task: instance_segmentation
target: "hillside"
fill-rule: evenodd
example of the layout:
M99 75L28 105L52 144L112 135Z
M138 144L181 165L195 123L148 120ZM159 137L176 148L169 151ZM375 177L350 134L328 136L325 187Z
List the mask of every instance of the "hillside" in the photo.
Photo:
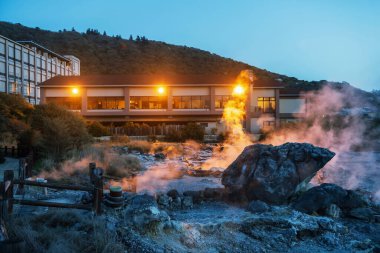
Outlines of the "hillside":
M326 85L330 85L335 89L348 91L356 96L362 97L364 101L375 102L375 94L363 91L353 87L346 83L328 82L324 80L308 82L291 77L274 73L240 62L227 58L202 50L185 46L178 46L156 41L149 40L144 37L131 39L124 39L119 36L109 36L100 33L96 30L88 29L86 33L79 33L74 30L54 32L37 28L31 28L18 24L14 24L6 22L0 22L0 34L14 40L32 40L48 48L61 54L71 54L77 56L81 61L81 74L152 74L156 73L167 74L216 74L228 76L228 77L235 76L243 69L252 68L257 79L273 79L280 80L284 83L286 87L304 91L317 90Z

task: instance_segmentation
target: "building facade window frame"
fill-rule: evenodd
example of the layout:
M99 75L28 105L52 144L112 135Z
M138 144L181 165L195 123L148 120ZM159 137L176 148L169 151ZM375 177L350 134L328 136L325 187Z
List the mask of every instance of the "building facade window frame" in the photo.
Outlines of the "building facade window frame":
M200 109L204 110L205 109L210 109L210 96L208 95L200 95L198 96L173 96L173 109Z
M276 98L274 97L258 97L257 100L257 107L256 105L255 110L256 112L271 113L275 113L276 111Z
M125 100L123 96L118 96L106 97L108 96L102 97L94 97L90 96L92 97L87 97L87 109L90 110L124 110L125 108Z

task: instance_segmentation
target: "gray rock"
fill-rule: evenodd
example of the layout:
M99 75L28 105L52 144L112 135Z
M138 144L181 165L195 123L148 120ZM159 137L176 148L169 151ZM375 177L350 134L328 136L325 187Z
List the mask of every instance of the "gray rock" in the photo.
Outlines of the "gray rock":
M340 208L336 205L335 204L331 204L325 211L325 214L330 217L335 218L340 218L342 214L342 212Z
M172 198L165 194L158 194L157 197L157 201L158 205L162 208L168 208L171 204Z
M304 143L286 143L279 146L257 144L246 147L236 160L223 172L222 183L233 197L239 196L241 200L245 198L249 200L259 199L268 203L282 204L287 203L289 198L293 195L299 185L311 179L313 175L325 165L329 161L333 158L335 154L327 149L316 147L310 144Z
M142 195L137 195L128 201L127 207L125 210L125 217L127 218L126 222L134 225L137 229L141 229L154 226L161 222L170 220L170 219L167 213L158 209L157 203L154 197L146 194Z
M155 153L154 156L157 160L164 160L166 158L165 154L161 153Z
M270 208L265 202L259 200L255 200L250 202L247 208L247 210L253 213L260 213L265 212L271 209Z
M182 203L181 198L179 197L177 197L172 200L171 208L175 210L181 209Z
M183 192L183 194L184 196L188 196L192 197L193 203L194 203L198 204L202 202L204 198L204 192L202 191L187 191Z
M87 192L84 192L81 197L81 200L80 200L83 204L87 204L93 202L93 198L91 193Z
M296 210L310 214L314 212L322 212L328 208L333 204L334 204L340 207L347 197L348 196L348 192L339 186L332 184L321 184L320 186L314 187L310 189L299 197L298 199L294 201L293 206Z
M193 206L193 198L190 196L184 196L182 199L182 207L185 209L194 207Z
M310 214L316 212L322 214L327 214L329 208L333 205L342 209L342 213L347 213L352 209L364 207L368 205L368 202L363 195L362 195L357 191L346 190L337 185L333 184L322 184L319 186L313 187L304 193L297 199L291 204L296 210ZM331 213L327 215L331 216Z
M209 199L219 200L223 197L225 189L223 188L205 188L204 193L203 191L204 198Z
M169 190L167 193L167 195L173 199L180 197L180 193L175 189L171 189L173 190Z

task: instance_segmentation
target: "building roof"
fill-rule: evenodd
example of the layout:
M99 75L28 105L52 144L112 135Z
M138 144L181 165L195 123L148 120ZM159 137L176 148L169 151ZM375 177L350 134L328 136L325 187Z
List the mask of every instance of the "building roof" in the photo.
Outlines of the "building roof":
M33 41L17 41L17 43L24 45L31 45L37 48L42 50L43 51L47 52L52 55L56 56L56 57L68 62L72 61L71 60L61 55L50 50L46 48L41 45L38 44Z
M72 85L81 86L113 86L146 85L148 86L160 84L169 85L229 85L236 83L236 77L226 76L227 75L203 74L204 75L196 74L185 75L169 74L142 74L138 75L132 74L130 75L100 75L66 76L56 76L40 84L41 87L50 86L74 86ZM282 84L276 81L264 80L258 80L254 81L254 88L267 88L271 87L276 88L281 88Z

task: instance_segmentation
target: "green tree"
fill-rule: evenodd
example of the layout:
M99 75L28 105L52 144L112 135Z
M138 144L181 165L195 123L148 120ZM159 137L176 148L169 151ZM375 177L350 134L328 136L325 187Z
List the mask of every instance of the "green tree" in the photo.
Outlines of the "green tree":
M72 150L80 149L91 140L91 138L87 131L85 123L83 119L79 115L65 109L54 104L46 104L37 106L31 116L31 125L33 129L41 133L41 140L38 144L37 147L42 155L52 158L55 162L59 162L66 158Z

